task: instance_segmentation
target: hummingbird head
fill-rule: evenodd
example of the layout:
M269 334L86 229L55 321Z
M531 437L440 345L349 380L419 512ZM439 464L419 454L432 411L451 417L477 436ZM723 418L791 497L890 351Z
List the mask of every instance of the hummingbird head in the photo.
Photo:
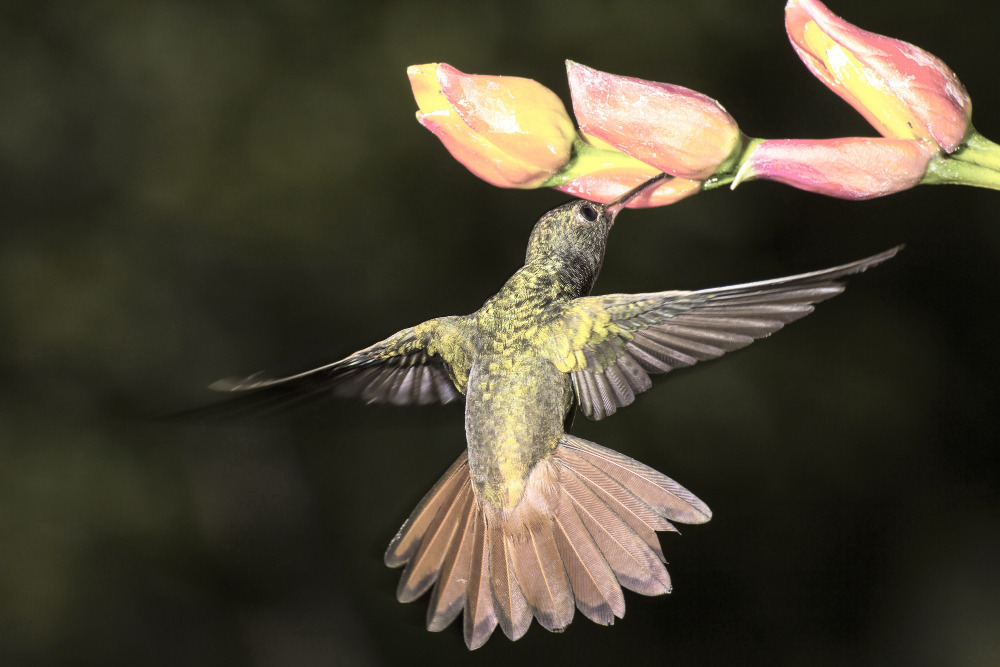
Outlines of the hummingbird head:
M584 292L588 292L598 274L602 264L608 236L618 214L630 201L665 178L666 174L659 174L606 205L583 200L575 200L549 211L538 220L530 236L526 256L526 264L541 263L551 266L568 279L580 285Z

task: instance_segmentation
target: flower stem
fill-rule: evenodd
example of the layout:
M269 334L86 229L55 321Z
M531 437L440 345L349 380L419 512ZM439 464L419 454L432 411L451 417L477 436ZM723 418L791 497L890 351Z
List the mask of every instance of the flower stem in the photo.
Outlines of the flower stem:
M952 184L965 185L1000 190L1000 170L976 163L959 159L953 156L938 156L932 159L922 180L921 184Z
M977 132L974 128L970 128L968 135L959 148L948 157L964 162L988 168L1000 172L1000 146Z

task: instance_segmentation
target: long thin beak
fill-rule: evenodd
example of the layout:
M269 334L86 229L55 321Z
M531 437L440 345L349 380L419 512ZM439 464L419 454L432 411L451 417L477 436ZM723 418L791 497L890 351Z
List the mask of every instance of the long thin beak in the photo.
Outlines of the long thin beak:
M613 221L617 215L628 203L648 189L653 187L661 181L667 178L667 174L661 173L650 179L611 202L604 207L607 216Z

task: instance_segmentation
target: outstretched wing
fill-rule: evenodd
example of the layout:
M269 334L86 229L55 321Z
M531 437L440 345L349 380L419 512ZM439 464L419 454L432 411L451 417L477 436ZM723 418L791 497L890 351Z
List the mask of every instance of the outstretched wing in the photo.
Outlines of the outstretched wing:
M776 279L705 290L595 296L576 299L568 308L562 320L554 325L559 333L552 358L558 369L571 374L575 393L584 414L597 421L634 402L635 395L651 388L650 373L662 373L716 357L749 344L812 312L814 304L839 294L845 288L839 278L863 271L894 256L902 245L872 257L829 269Z
M455 347L453 333L457 318L438 318L398 332L386 339L336 362L301 373L281 378L268 378L258 374L242 379L224 379L211 384L210 389L226 392L269 391L283 394L306 395L328 391L340 397L359 397L369 403L415 404L448 403L459 398L462 393L453 379L461 369L450 368L443 355Z

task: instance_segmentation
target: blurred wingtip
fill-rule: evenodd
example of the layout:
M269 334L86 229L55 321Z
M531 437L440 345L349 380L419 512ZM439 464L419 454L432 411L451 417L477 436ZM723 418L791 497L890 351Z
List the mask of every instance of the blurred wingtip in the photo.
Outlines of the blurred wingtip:
M217 392L231 392L237 390L240 381L234 378L222 378L224 379L217 380L209 384L207 388L212 391Z
M262 372L258 372L244 378L230 377L217 380L208 385L209 390L222 393L244 391L262 387L268 383L268 378L265 377Z
M871 259L879 261L884 261L893 257L894 257L905 248L905 243L901 243L883 252L876 255Z
M881 264L891 259L904 249L905 244L899 244L884 251L863 259L851 263L842 267L846 271L840 275L845 275L861 273L868 269Z

